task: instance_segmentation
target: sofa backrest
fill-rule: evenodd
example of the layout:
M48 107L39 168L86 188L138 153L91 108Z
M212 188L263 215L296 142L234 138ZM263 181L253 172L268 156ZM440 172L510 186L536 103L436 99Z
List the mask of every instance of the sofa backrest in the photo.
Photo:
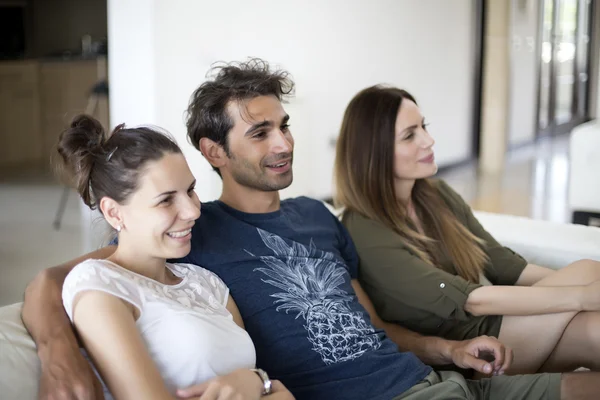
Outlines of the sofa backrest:
M37 355L36 346L24 326L20 317L21 309L21 303L0 308L0 398L5 399L36 399L38 394L38 382L40 374L40 363Z

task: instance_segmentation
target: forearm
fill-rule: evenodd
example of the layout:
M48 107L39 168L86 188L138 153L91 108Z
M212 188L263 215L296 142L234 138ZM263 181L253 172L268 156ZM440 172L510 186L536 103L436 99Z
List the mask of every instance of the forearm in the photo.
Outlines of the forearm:
M439 337L431 336L424 336L396 324L381 321L379 327L385 330L387 336L396 343L400 351L408 351L414 353L420 360L429 365L445 365L452 364L451 352L454 341L450 341Z
M60 341L63 346L78 348L78 344L69 319L64 310L62 303L62 285L68 271L61 267L55 267L43 271L30 283L25 292L25 300L22 313L22 317L24 324L37 345L39 355L42 362L49 358L46 345L50 342Z
M471 292L468 297L464 309L475 316L486 315L534 315L578 311L582 311L583 295L582 286L540 287L496 286L483 286Z
M534 284L556 272L556 271L549 268L533 264L528 264L522 272L518 279L515 283L515 285L520 286L533 286Z
M58 339L64 345L78 348L78 344L69 319L63 307L62 300L62 288L65 278L74 266L89 258L106 258L114 252L115 246L109 246L70 261L59 266L47 269L39 273L26 289L25 294L25 299L22 312L22 318L25 325L37 346L40 357L44 356L45 345Z

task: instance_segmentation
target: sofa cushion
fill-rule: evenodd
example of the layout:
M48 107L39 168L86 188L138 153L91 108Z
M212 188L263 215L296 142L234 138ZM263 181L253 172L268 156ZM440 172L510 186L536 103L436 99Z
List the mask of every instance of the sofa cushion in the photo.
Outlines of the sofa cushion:
M600 261L600 228L530 219L530 218L490 213L478 211L475 215L487 231L494 236L496 240L520 254L529 262L556 269L563 267L575 261L585 258Z
M0 308L0 397L4 399L36 399L38 391L38 379L40 375L40 365L36 350L36 346L24 326L20 317L22 302Z

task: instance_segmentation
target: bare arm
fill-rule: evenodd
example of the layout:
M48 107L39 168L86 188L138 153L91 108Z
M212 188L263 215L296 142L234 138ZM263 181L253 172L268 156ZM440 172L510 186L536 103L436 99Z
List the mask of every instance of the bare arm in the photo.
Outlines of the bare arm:
M465 304L465 310L474 315L534 315L585 310L585 286L535 287L511 286L483 286L472 291L469 295Z
M243 329L245 329L244 323L238 308L235 302L231 296L229 294L226 306L227 310L231 313L234 321L237 325Z
M61 265L47 269L39 273L26 289L22 317L24 324L36 343L42 368L40 399L55 392L65 392L72 393L74 398L92 398L87 393L99 390L99 385L86 360L81 356L78 343L69 319L64 310L62 302L62 286L66 276L74 266L89 258L105 258L112 254L115 248L112 246L101 249L65 263ZM102 398L100 393L96 398Z
M73 305L73 322L87 350L114 397L118 399L131 399L168 400L175 399L169 393L157 367L150 355L136 325L135 314L137 309L132 305L112 295L99 291L91 290L78 294Z
M409 351L415 354L420 360L429 365L445 365L454 364L462 368L472 368L484 374L502 374L510 365L512 361L512 351L504 346L494 338L484 336L465 341L454 341L432 336L424 336L409 330L397 324L385 322L378 315L372 303L357 280L352 280L352 285L362 306L366 309L374 326L385 331L388 337L397 344L400 351ZM494 359L493 363L489 363L482 359L483 354L493 354Z
M540 280L549 276L555 272L555 270L545 267L534 264L527 264L518 279L515 285L522 286L532 286Z
M62 339L77 345L70 322L63 308L62 299L62 286L67 275L75 266L85 260L93 258L103 259L111 255L115 251L115 246L109 246L90 253L60 265L41 271L27 287L25 293L25 300L22 313L22 318L25 325L38 347L38 351L43 350L46 345L56 339Z

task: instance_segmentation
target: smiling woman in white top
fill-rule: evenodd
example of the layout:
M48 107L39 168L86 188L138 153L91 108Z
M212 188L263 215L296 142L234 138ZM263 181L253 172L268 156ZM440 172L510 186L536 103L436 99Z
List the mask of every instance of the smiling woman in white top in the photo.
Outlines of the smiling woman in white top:
M58 150L64 169L70 176L85 204L92 208L98 207L107 221L118 233L118 247L108 259L90 259L79 264L67 276L63 289L63 304L105 386L105 397L109 399L174 399L179 389L207 382L207 387L215 381L201 398L220 399L240 398L257 399L264 395L270 400L292 399L292 395L278 382L271 383L264 371L254 369L256 358L252 341L244 329L239 312L224 283L212 272L190 264L170 264L165 260L184 257L190 250L191 229L200 214L200 202L194 190L195 180L177 144L163 133L146 127L126 129L120 124L107 139L99 122L81 114L59 138Z

